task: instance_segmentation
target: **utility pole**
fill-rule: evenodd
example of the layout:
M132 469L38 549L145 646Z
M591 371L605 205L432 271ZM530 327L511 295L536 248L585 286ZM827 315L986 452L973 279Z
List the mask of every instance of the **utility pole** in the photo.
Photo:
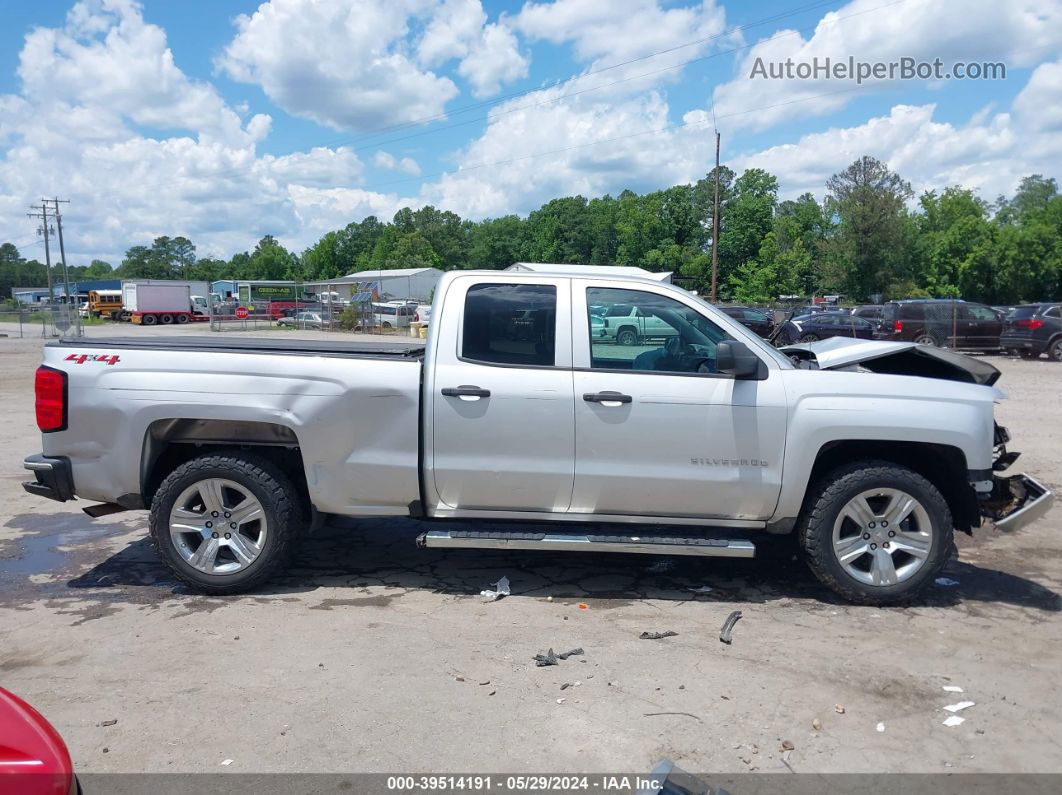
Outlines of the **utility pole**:
M715 303L717 299L718 255L719 229L719 185L720 133L716 130L716 158L714 176L714 198L713 221L712 250L712 264L710 298L710 303Z
M54 206L54 215L56 222L60 248L60 254L63 271L65 290L67 298L67 304L69 309L72 296L71 295L69 276L67 265L65 258L65 249L62 228L62 219L59 209L59 203L69 203L69 200L59 200L56 196L51 200ZM80 337L82 333L81 329L79 308L77 305L76 297L74 297L74 323L76 331L76 336ZM42 205L46 204L48 200L42 199Z
M38 229L38 234L43 234L45 248L47 281L48 293L48 300L50 304L54 297L52 293L53 286L50 256L48 218L48 209L47 204L42 201L42 206L30 206L34 212L27 213L28 217L42 219L42 225Z

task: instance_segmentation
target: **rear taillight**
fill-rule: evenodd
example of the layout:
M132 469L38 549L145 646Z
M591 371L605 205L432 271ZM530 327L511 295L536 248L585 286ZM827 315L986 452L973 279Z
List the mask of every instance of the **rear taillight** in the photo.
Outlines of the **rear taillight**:
M1044 324L1041 319L1033 319L1031 320L1020 320L1016 321L1016 324L1021 327L1034 330L1041 328Z
M417 313L414 313L413 321L416 322L420 322L419 312L415 312Z
M67 374L62 371L42 365L36 370L35 385L35 406L37 425L42 432L53 432L65 430L67 426Z
M902 332L903 328L903 323L899 320L895 320L893 326L893 330L896 332Z

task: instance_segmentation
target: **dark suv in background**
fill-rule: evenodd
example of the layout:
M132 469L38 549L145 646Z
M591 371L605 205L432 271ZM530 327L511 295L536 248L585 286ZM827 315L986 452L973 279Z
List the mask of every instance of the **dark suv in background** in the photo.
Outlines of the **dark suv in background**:
M767 312L744 306L727 306L717 306L724 313L741 323L761 337L766 338L770 336L775 327L773 319Z
M1006 319L1000 343L1002 348L1008 352L1021 354L1024 358L1037 358L1044 352L1053 360L1062 362L1062 305L1058 304L1045 303L1018 306L1012 309Z
M986 305L950 299L917 299L887 302L883 305L881 319L874 339L883 340L909 341L921 344L972 350L999 350L1003 324L1001 314Z

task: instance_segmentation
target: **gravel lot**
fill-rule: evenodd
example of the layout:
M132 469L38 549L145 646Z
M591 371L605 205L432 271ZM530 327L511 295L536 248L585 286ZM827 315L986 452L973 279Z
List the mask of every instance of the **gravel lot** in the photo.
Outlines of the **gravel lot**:
M1062 507L1017 535L1004 536L989 528L959 540L960 552L945 573L960 584L936 588L916 608L878 609L840 605L779 542L754 561L679 562L663 571L648 557L416 550L414 521L352 521L310 537L285 578L250 596L211 599L186 593L155 560L146 537L146 513L132 512L90 521L77 504L50 503L23 493L21 459L41 449L32 408L32 378L43 340L0 338L0 396L4 409L0 474L0 682L44 712L66 739L79 772L647 771L663 756L688 770L789 772L779 753L782 740L795 745L787 764L796 772L1062 772L1060 747ZM1062 365L991 357L1010 396L997 410L1023 454L1019 466L1057 489L1062 485ZM549 648L586 650L554 667L536 668L531 657ZM513 596L487 604L477 594L504 575L511 580ZM972 699L961 727L945 728L943 705ZM731 609L743 610L731 647L718 642L719 627ZM678 632L664 640L639 640L645 630ZM135 333L206 333L176 327ZM963 695L942 691L945 684L963 687Z

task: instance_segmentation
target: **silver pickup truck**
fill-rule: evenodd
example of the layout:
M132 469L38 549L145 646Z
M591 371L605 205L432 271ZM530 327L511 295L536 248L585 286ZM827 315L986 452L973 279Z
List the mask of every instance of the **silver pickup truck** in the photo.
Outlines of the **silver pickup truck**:
M301 537L329 515L356 517L410 516L434 521L418 539L423 546L561 550L750 557L767 534L796 533L811 569L826 585L851 601L882 605L907 600L939 572L951 551L954 529L970 533L987 515L1002 529L1015 529L1045 513L1051 493L1027 475L1001 476L1018 454L1006 451L1007 432L992 420L998 370L983 361L909 343L837 339L778 351L720 311L678 287L640 279L467 271L447 274L438 285L427 346L188 336L61 341L48 345L36 377L36 407L44 451L24 461L36 478L24 488L45 498L97 500L86 510L92 517L127 509L148 509L155 548L180 579L202 592L222 594L254 588L276 572ZM592 315L622 304L674 330L654 341L594 337Z

